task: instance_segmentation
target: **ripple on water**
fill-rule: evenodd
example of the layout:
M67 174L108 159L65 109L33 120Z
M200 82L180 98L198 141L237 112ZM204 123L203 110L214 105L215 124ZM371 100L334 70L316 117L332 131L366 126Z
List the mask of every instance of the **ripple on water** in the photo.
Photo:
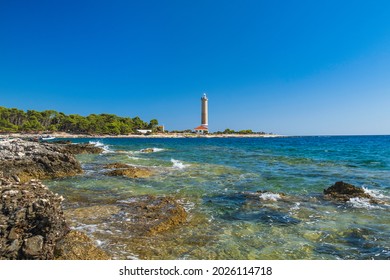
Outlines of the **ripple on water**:
M95 144L108 146L111 151L98 155L81 155L77 156L86 171L83 175L49 182L50 187L64 196L68 205L81 209L71 214L73 226L90 233L95 239L103 241L100 245L110 251L115 259L371 259L389 259L390 220L388 213L390 186L387 169L389 162L388 143L368 156L366 151L372 151L365 140L330 138L251 139L224 140L200 139L180 141L176 139L169 140L137 139L105 139ZM99 205L114 206L118 203L132 202L131 197L150 194L174 195L190 214L186 224L151 237L140 236L132 237L118 225L127 220L125 215L106 215L93 208L83 217L81 208ZM377 205L356 199L342 205L322 200L322 189L341 179L357 185L367 184L367 190L374 198L383 202ZM103 176L102 165L113 162L118 162L156 169L156 176L141 180ZM148 147L158 147L163 150L151 150L147 153L139 151ZM265 186L269 192L256 193L259 187Z

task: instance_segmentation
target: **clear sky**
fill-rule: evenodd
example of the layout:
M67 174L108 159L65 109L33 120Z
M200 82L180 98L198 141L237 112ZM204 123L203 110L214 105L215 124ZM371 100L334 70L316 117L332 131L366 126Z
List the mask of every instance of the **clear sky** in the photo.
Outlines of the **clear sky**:
M184 0L168 1L160 0L114 1L52 0L40 1L0 0L0 106L39 110L52 109L69 114L113 113L122 116L138 116L147 121L156 117L168 130L194 128L200 124L200 98L205 91L209 99L209 123L211 131L230 129L249 129L291 135L342 134L390 134L390 1L329 0L323 1L296 1L260 0L250 1Z

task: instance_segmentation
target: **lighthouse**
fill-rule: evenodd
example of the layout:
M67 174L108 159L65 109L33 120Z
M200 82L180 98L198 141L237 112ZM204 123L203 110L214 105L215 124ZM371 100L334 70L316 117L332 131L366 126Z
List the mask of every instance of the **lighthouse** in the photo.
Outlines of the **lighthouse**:
M204 93L201 99L201 125L195 128L195 132L199 134L203 134L208 132L208 99L206 95L206 93Z
M208 127L208 99L205 92L203 96L201 99L201 126Z

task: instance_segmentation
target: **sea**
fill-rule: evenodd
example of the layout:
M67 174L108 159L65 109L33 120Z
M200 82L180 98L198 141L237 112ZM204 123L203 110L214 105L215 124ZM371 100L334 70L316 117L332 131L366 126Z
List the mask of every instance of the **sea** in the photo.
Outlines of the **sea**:
M84 232L115 259L212 260L279 260L390 259L390 136L310 136L304 137L236 138L91 138L68 139L75 143L90 143L103 148L105 152L95 155L77 155L85 173L67 178L44 181L52 191L63 195L65 212L71 213L69 220L72 228ZM124 222L125 215L112 215L110 209L123 202L140 199L145 195L173 197L183 206L188 214L187 221L164 232L148 236L133 236L117 224ZM378 202L355 198L347 202L336 202L324 198L323 191L339 180L362 188ZM115 162L150 168L154 174L147 178L108 177L104 165ZM149 148L154 149L150 154L141 151Z

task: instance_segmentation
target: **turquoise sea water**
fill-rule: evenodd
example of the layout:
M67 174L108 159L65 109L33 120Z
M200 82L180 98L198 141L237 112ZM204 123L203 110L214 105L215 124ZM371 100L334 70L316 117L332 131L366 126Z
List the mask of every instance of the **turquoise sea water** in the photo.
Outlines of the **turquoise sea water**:
M73 227L86 232L116 259L390 259L390 136L365 136L343 137L238 138L122 139L72 139L73 142L91 142L104 147L106 151L99 155L82 155L78 157L86 173L75 177L45 182L51 189L65 197L65 207L69 209L94 209L85 216L74 214L71 219ZM120 201L132 199L145 194L151 194L159 196L173 196L183 204L189 215L186 223L166 232L149 237L132 237L118 225L124 217L120 215L105 217L103 213L109 213L109 209ZM344 181L364 188L381 203L374 205L360 198L344 204L324 200L322 192L337 181ZM105 176L103 165L112 162L120 162L132 165L149 167L156 173L149 178L139 179ZM154 148L154 153L141 153L144 148ZM104 210L99 211L89 206L102 206Z

